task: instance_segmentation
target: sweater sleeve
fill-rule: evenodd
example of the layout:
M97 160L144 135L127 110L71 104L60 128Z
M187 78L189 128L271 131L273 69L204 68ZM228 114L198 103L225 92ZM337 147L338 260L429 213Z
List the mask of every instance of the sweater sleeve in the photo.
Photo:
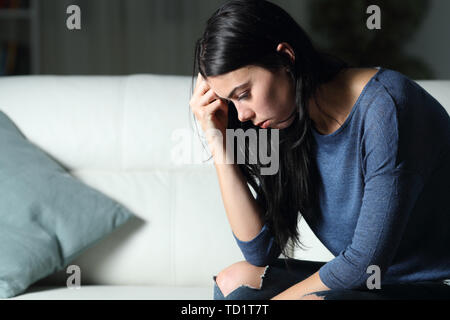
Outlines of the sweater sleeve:
M241 251L244 256L246 261L253 265L258 266L265 266L277 259L281 252L278 246L274 240L274 237L269 228L267 224L264 224L260 232L256 237L249 241L243 241L239 239L232 233Z
M364 178L364 192L359 215L351 243L334 258L319 269L319 276L323 283L331 289L362 289L367 288L366 281L373 274L366 269L372 265L378 266L380 270L381 281L395 255L403 234L411 212L417 199L423 188L423 177L419 174L406 169L406 164L399 152L399 135L397 114L394 101L390 100L380 107L372 105L366 116L366 128L361 138L360 152Z

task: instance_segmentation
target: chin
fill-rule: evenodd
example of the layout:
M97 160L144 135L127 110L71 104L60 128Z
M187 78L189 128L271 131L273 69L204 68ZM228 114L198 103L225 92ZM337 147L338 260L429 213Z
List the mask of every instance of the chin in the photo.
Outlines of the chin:
M279 130L285 129L289 127L293 124L293 122L295 121L291 120L288 122L283 123L279 124L276 124L272 126L271 127L271 128L276 129L281 129Z
M274 124L270 126L269 125L269 129L283 129L283 126L278 124Z

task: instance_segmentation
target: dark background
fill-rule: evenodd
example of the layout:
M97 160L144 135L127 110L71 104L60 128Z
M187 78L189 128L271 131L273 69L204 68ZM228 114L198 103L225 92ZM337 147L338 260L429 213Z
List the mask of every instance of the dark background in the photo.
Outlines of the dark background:
M114 75L146 73L192 75L194 43L201 35L207 19L225 1L219 0L23 0L0 0L0 75L34 74L97 74ZM363 66L381 66L397 70L415 79L450 79L450 0L372 0L272 0L292 15L311 37L319 48L342 57L353 64ZM382 30L369 30L366 26L366 8L372 3L381 6ZM81 7L81 30L68 30L66 26L67 8L71 3Z

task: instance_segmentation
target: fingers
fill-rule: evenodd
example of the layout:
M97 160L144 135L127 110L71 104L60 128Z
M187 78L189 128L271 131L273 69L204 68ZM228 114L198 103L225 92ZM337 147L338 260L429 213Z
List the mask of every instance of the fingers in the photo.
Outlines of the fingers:
M204 107L209 105L209 104L215 100L217 100L217 98L215 94L212 90L207 90L209 91L205 94L201 96L197 97L197 95L193 96L190 102L191 107L194 112L200 111L200 110L204 109Z
M190 102L192 109L198 109L208 105L216 99L220 99L210 87L201 75L202 74L198 73L197 79L194 92Z
M219 99L216 94L212 89L209 89L200 99L200 104L201 106L205 106L209 104L215 100L215 99Z
M221 100L219 99L216 100L203 108L205 113L210 115L214 114L217 110L221 109L225 111L227 111L228 105Z
M212 115L218 110L223 110L226 114L228 111L228 106L226 102L219 98L213 90L209 86L201 75L200 72L198 75L194 93L190 103L192 109L197 118L201 119L205 117L211 118Z
M198 74L194 91L194 95L197 94L200 96L202 95L210 89L209 85L207 83L201 75L199 72Z

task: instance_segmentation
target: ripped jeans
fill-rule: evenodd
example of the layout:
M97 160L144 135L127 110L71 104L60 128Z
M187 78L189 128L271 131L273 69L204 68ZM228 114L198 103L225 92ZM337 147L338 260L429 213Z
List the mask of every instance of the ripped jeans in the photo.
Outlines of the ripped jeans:
M231 292L225 297L216 283L216 276L213 276L214 285L213 300L268 300L272 298L297 283L302 281L318 271L326 262L305 261L294 259L288 259L280 258L267 266L261 277L261 281L260 288L254 288L247 285L242 285ZM425 281L409 283L393 284L382 284L381 289L365 290L357 289L336 289L316 292L312 293L324 300L425 300L429 299L434 300L450 299L450 285L447 281L441 280L435 281Z

